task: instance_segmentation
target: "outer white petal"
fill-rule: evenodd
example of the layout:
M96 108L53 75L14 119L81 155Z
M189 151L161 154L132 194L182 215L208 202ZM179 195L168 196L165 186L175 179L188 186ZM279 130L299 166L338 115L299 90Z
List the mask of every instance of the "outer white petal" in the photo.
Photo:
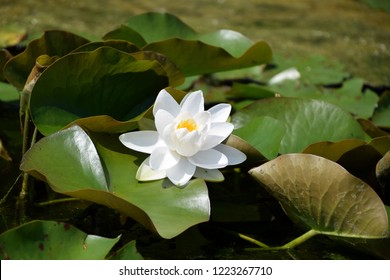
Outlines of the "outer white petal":
M159 92L159 93L156 99L153 109L153 115L155 116L158 110L164 110L168 112L172 115L176 117L179 113L180 111L180 107L179 105L173 97L164 89Z
M181 160L178 162L179 163L166 171L167 176L172 182L173 183L178 186L182 186L186 184L193 176L195 172L196 168L196 166L195 166L188 161L186 157L181 157Z
M181 107L181 112L188 112L192 115L194 115L202 111L204 111L204 100L202 91L198 90L198 91L193 92L186 95L182 101L180 105Z
M198 167L197 167L195 172L194 177L201 178L207 181L216 182L220 182L224 180L224 176L223 176L222 172L217 169L206 169Z
M232 132L234 128L234 125L230 123L224 122L222 123L211 123L210 129L202 145L201 150L207 150L212 148L219 144L227 138Z
M246 156L245 154L237 149L230 146L223 144L217 145L214 149L221 152L222 153L228 158L228 165L234 165L239 164L245 161L247 157Z
M221 103L223 104L218 104L209 109L208 112L210 112L211 116L211 121L214 122L226 122L230 114L231 110L231 105L229 104Z
M163 179L163 178L167 177L166 174L165 170L161 171L151 169L151 168L149 165L149 161L150 157L149 157L145 159L138 169L136 175L136 179L140 181L147 181Z
M122 134L119 136L119 140L123 143L122 144L131 149L141 152L150 154L157 147L163 145L163 140L162 142L157 131L136 131L134 132L130 132Z
M168 147L164 146L165 147L157 147L151 154L149 162L150 167L155 170L165 170L170 168L177 164L181 158L179 154L176 153L171 151Z
M212 149L205 151L200 151L187 159L193 164L199 167L207 169L216 169L226 167L228 164L228 158L224 154L219 151Z
M168 112L162 109L161 109L157 111L155 115L155 122L156 128L159 134L162 135L164 130L166 126L174 122L174 116Z

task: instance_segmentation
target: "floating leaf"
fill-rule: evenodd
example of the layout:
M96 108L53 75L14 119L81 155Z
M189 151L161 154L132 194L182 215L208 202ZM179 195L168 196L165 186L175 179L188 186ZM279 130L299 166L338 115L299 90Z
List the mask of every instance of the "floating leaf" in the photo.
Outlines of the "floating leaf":
M349 237L372 238L383 238L388 236L388 219L385 207L381 200L372 188L359 179L348 173L343 167L332 161L314 155L302 154L287 154L277 158L251 170L250 174L259 182L278 200L289 217L322 234Z
M381 126L390 128L390 91L385 91L382 95L379 100L377 108L375 110L374 114L372 118L373 122L378 126Z
M129 27L122 24L119 28L108 33L102 38L105 40L124 40L132 43L138 47L140 48L144 46L146 42L142 36L140 34Z
M36 59L41 55L45 54L49 56L63 56L69 53L78 47L89 42L88 40L72 33L61 31L47 31L41 38L34 40L28 44L26 50L22 53L9 60L4 69L4 75L9 82L19 89L22 89L31 71L35 64Z
M237 112L232 117L232 123L238 128L247 125L254 117L267 116L276 119L284 125L286 132L281 142L279 153L286 153L299 152L309 145L317 142L326 141L339 141L352 138L367 140L367 136L362 129L356 120L346 112L334 105L322 101L316 100L293 98L269 98L257 101Z
M259 117L255 117L248 123L244 126L235 130L234 133L238 136L245 140L263 154L267 159L271 159L275 158L278 154L280 143L285 133L285 129L283 124L279 121L275 119L264 116Z
M157 60L138 60L131 55L109 47L102 47L90 52L73 53L59 59L44 71L34 86L31 96L31 113L34 123L42 134L48 135L59 130L77 119L95 116L106 115L119 121L125 122L137 116L150 107L159 91L169 85L169 81L171 74L176 78L176 73L167 73L162 65Z
M135 36L135 32L139 34L146 43L142 48L144 50L149 50L160 53L166 56L178 66L185 76L190 76L261 65L270 61L272 55L270 47L267 43L262 41L254 43L248 38L237 32L229 30L221 30L210 33L198 33L175 16L167 13L148 13L131 17L127 24L128 28L122 27L107 34L104 39L115 39L128 40L140 47L141 40Z
M44 138L38 142L25 154L20 169L44 180L57 192L102 204L117 210L133 218L148 228L156 232L165 238L171 238L179 234L191 226L209 220L210 205L206 183L202 180L192 180L188 186L183 189L171 186L168 180L161 180L149 182L139 182L134 178L138 168L145 156L125 148L118 140L118 135L111 135L91 133L92 139L79 126L74 126Z
M276 85L270 87L272 89L285 97L295 97L316 99L325 101L334 104L355 115L362 118L370 118L372 115L379 99L377 95L371 90L362 91L364 84L364 80L358 78L354 78L344 82L341 87L333 88L318 87L318 86L311 84L306 84L301 82L289 81Z
M136 247L136 241L132 240L134 241L132 241L128 243L117 251L110 257L108 258L111 260L143 260L143 258L137 250Z
M99 260L104 259L113 246L118 242L119 238L107 238L94 235L89 235L79 230L70 224L51 221L33 221L18 227L12 229L1 234L0 237L1 259L9 259L13 260L17 259L34 260Z

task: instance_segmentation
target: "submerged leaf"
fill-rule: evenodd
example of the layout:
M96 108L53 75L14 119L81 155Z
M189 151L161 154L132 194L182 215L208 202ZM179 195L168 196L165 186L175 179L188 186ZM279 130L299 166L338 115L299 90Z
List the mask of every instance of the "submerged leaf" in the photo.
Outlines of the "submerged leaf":
M124 213L165 238L171 238L181 233L191 226L208 220L210 213L210 205L206 183L202 180L193 180L183 189L171 186L168 180L161 180L141 183L136 180L135 175L145 156L131 151L123 146L118 139L118 135L112 135L91 133L92 139L79 126L74 126L44 138L38 142L25 154L20 169L44 180L57 192L102 204Z
M18 227L12 229L1 234L0 237L1 259L6 260L79 260L103 260L113 246L118 242L119 238L107 238L94 235L88 235L69 224L65 223L50 221L33 221Z
M388 236L388 219L384 204L372 188L362 181L350 174L337 163L315 155L299 154L286 154L251 170L250 174L270 192L281 204L286 213L292 220L297 221L305 226L323 234L349 237L372 238L383 238Z

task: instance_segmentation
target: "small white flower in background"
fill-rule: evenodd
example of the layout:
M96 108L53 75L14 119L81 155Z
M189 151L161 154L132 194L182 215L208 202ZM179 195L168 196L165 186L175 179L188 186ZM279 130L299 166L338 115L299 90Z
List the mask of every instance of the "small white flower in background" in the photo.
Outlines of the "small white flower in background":
M233 124L227 122L231 109L230 104L218 104L206 111L204 109L204 99L202 91L197 91L187 94L179 105L166 90L162 90L158 95L154 104L153 113L155 120L156 131L147 130L131 132L120 135L119 139L128 148L141 152L149 154L137 171L136 178L141 181L157 180L167 177L177 186L183 186L193 177L203 178L210 181L220 181L224 180L223 174L217 169L241 163L246 159L245 154L234 148L221 143L233 132Z
M295 68L294 67L285 70L279 73L272 77L268 83L269 85L273 85L282 83L287 80L295 80L300 79L301 75L299 71Z

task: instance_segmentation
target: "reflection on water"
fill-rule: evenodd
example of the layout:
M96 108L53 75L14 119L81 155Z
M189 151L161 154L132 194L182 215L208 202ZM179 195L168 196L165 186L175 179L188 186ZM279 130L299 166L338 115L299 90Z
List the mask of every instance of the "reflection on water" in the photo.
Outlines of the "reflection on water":
M12 25L24 28L30 33L50 29L62 29L81 34L101 36L127 20L130 16L150 11L167 12L173 13L195 29L201 32L224 28L236 30L255 40L263 39L269 42L274 52L282 55L305 56L316 53L337 59L346 66L347 70L353 74L365 78L369 83L390 85L389 67L390 63L390 14L380 10L375 10L358 1L350 0L330 0L326 1L310 0L299 0L295 1L285 0L218 0L214 1L204 0L189 1L185 0L155 0L151 1L137 0L0 0L0 29Z

